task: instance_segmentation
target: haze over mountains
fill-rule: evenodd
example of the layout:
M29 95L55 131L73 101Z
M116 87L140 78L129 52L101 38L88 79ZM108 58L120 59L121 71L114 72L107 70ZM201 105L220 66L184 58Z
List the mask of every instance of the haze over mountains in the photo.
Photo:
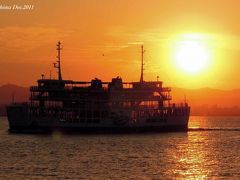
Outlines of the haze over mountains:
M240 110L239 106L240 98L240 89L228 90L220 90L207 88L197 89L172 88L172 93L173 102L179 103L184 101L185 96L187 101L191 106L191 115L240 115ZM14 102L21 102L28 101L29 95L29 87L22 87L17 85L11 84L8 84L0 86L0 115L5 115L5 105L11 103L14 99Z
M185 94L187 101L193 105L200 105L204 104L213 105L217 105L227 107L235 106L239 104L240 96L240 89L228 90L222 90L206 88L196 89L187 89L177 88L173 88L172 91L172 95L173 99L178 100L184 100L184 96Z
M174 88L173 87L172 92L173 101L179 102L180 101L184 101L184 94L186 97L186 101L190 104L191 108L191 114L194 115L240 115L240 109L239 105L240 99L240 89L226 90L222 90L206 88L196 89L188 89Z
M8 104L12 102L14 100L16 102L20 102L27 101L28 99L29 92L29 88L19 86L11 84L5 84L7 85L0 86L0 104Z

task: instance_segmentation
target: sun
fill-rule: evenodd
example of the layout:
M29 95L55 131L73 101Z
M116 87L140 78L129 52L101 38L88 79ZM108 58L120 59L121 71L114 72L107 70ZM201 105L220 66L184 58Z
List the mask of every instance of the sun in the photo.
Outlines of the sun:
M197 74L208 68L210 55L209 53L206 45L200 41L196 39L188 39L186 40L182 40L177 43L175 48L174 57L175 62L178 68L187 73L193 74Z

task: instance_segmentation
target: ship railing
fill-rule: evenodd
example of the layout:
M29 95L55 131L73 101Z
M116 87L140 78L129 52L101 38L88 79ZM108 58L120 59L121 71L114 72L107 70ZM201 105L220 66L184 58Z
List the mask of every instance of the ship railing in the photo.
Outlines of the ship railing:
M172 109L177 108L181 108L188 107L188 104L187 103L183 103L175 104L174 103L170 105L166 105L161 108L166 109L170 109L168 108ZM159 109L159 108L158 104L154 104L152 105L138 105L137 108L140 109L157 109L155 108Z
M8 105L14 106L12 105L17 106L28 106L29 102L13 102Z
M76 90L73 88L79 87L77 86L66 86L62 89L60 89L57 87L47 87L31 86L30 89L30 91L35 91L50 90ZM160 88L156 87L155 90L157 91L159 90L163 92L170 92L171 90L171 88L169 87L162 87ZM135 90L137 92L141 91L142 92L147 92L154 91L154 89L142 89L138 90ZM123 87L125 88L122 90L118 91L120 92L124 92L123 91L124 89L126 90L132 89L133 91L132 87ZM107 89L109 88L104 86L102 89L105 91L109 90ZM88 86L79 86L83 88L84 87L90 87ZM117 92L116 90L113 92Z
M171 100L171 96L167 96L161 97L157 96L145 97L125 97L111 96L108 100L104 95L104 98L100 97L95 98L93 99L86 96L80 96L76 95L70 96L65 95L63 96L53 95L45 94L47 95L36 94L32 94L30 98L32 100L38 100L42 99L43 100L78 100L78 101L82 100L86 100L86 98L92 101L105 101L107 100L111 102L117 102L134 101L159 101L161 100L166 101Z
M139 105L137 108L141 110L148 109L157 109L158 107L158 105Z
M162 89L161 87L162 91L169 91L167 92L171 91L171 88L170 87L162 87Z
M59 88L55 87L51 88L53 87L50 88L48 87L44 87L42 86L43 87L35 86L31 86L30 89L30 91L41 91L54 90L59 90Z
M189 105L186 103L172 103L168 105L165 107L176 108L182 107L186 107Z
M38 86L31 86L30 89L30 91L37 91L39 89Z
M41 86L43 87L35 86L31 86L30 89L30 91L49 91L50 90L57 91L62 90L60 91L64 90L57 87L45 87Z
M165 100L172 100L172 96L170 95L164 95L163 98Z

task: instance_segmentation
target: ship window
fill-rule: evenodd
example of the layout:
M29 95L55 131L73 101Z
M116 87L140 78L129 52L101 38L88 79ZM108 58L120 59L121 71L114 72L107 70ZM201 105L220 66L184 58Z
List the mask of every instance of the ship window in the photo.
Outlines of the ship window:
M85 117L86 114L85 111L81 111L80 113L80 117Z
M80 118L80 122L83 123L85 122L85 118L81 117L83 118Z
M94 111L93 116L94 117L99 118L100 116L100 112L98 111Z
M75 123L78 123L78 119L73 119L74 124Z
M107 118L108 116L108 111L102 111L102 118Z
M98 119L93 119L93 122L96 123L100 123L100 120Z
M91 111L87 111L87 117L90 118L91 118Z

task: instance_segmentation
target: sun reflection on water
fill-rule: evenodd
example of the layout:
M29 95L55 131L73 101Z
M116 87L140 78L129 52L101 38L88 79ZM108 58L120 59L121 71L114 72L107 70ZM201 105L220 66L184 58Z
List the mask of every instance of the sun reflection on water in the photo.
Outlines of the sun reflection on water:
M186 141L182 142L179 142L176 146L177 151L174 152L174 160L177 165L178 163L178 168L174 168L173 174L178 178L191 179L204 179L208 177L208 175L212 173L209 167L208 168L209 164L217 165L216 158L210 157L210 154L214 154L214 152L210 152L211 150L208 146L209 140L206 140L208 135L207 133L203 134L200 132L188 132L187 135Z
M193 116L191 116L189 122L188 126L190 130L191 129L195 129L208 127L208 122L207 122L205 117L197 116L199 117Z

